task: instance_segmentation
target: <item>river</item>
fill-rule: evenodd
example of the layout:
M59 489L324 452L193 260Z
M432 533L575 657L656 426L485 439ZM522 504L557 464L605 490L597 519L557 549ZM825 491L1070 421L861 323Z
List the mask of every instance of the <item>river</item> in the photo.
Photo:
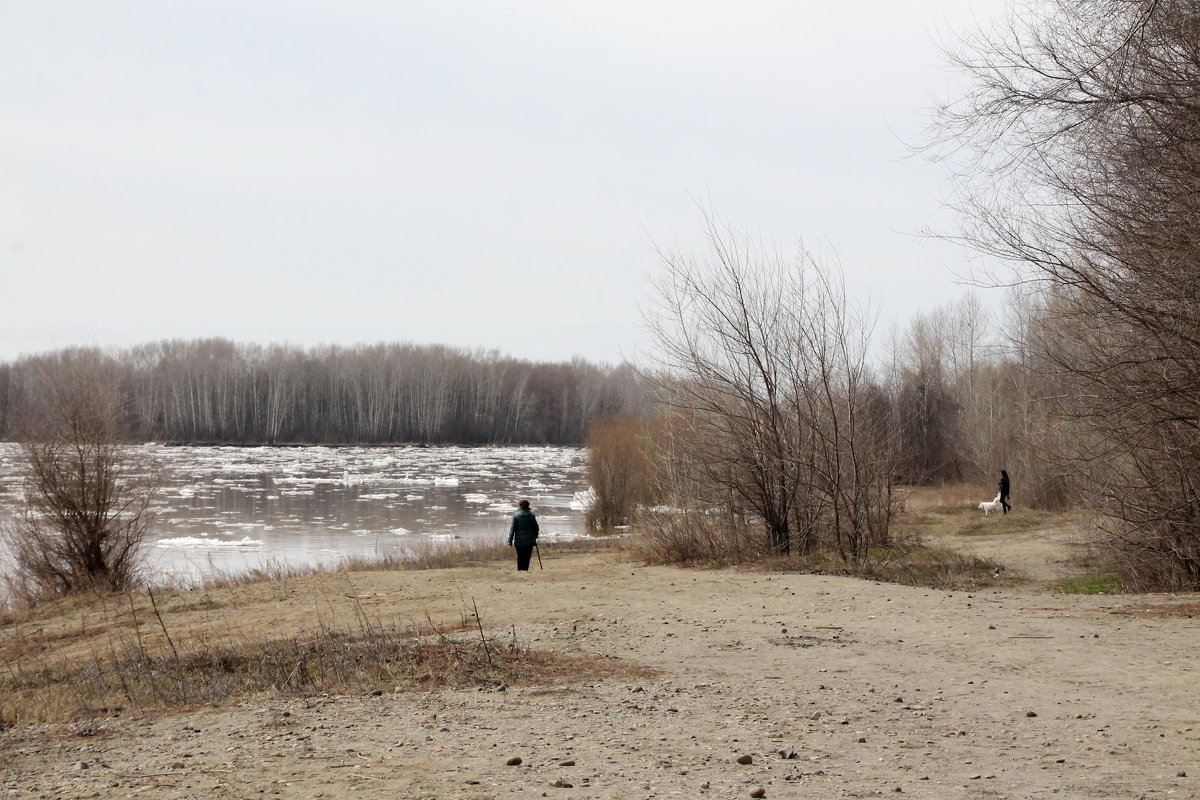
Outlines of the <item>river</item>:
M544 542L585 536L583 513L573 495L587 488L585 450L560 447L169 447L146 445L135 449L157 463L163 485L154 504L155 520L145 544L152 579L185 582L218 571L241 571L268 564L333 564L343 557L412 552L456 540L502 540L518 499L529 498L541 523ZM18 447L12 444L0 444L0 514L12 515L21 499Z

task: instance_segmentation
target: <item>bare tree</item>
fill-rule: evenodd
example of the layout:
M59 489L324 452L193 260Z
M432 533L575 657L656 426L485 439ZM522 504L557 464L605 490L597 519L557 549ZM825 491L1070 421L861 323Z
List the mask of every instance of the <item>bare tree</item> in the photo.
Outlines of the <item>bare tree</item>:
M17 591L29 597L93 589L122 590L138 581L142 564L141 542L151 521L150 505L156 485L154 469L123 442L121 396L105 361L94 353L70 353L49 366L43 374L42 406L28 415L20 443L25 460L24 505L17 521L4 533L15 568L9 579Z
M956 165L965 241L976 249L1016 264L1019 278L1042 285L1044 322L1026 327L1034 363L1062 393L1057 413L1076 427L1075 467L1086 473L1090 498L1112 517L1111 540L1137 566L1130 578L1145 585L1200 588L1200 223L1200 9L1185 0L1051 0L1016 15L1000 30L968 40L956 60L970 85L965 97L940 109L943 151Z
M675 500L703 509L723 509L731 537L743 529L743 519L763 526L766 547L773 552L807 552L825 540L847 546L851 555L874 535L886 538L887 516L867 513L867 505L878 500L878 481L890 481L891 464L877 447L879 431L863 419L866 336L869 326L851 311L836 275L803 250L795 260L705 214L708 248L703 256L660 250L663 267L656 284L657 302L649 321L658 345L658 362L651 378L662 401L676 412L669 452L690 462L690 469L669 468L686 482L688 496Z

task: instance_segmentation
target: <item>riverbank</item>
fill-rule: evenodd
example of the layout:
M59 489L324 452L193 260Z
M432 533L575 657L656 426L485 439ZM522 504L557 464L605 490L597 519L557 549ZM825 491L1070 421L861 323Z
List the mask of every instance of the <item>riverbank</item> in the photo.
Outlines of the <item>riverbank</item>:
M589 797L747 797L758 787L769 797L853 797L895 793L923 797L1200 797L1200 729L1193 710L1200 631L1194 597L1053 595L1031 583L972 592L937 591L837 577L640 566L618 552L551 555L543 570L519 575L506 562L424 572L376 572L327 575L158 597L163 625L179 648L203 635L251 638L368 618L386 624L429 623L463 631L476 610L489 635L596 666L585 674L553 674L514 685L420 691L409 688L303 697L265 695L153 714L129 709L67 724L20 725L0 734L0 787L15 797L199 797L410 798ZM82 607L4 627L5 639L56 643L38 657L81 656L113 638L120 612ZM142 632L152 638L159 626L151 617Z

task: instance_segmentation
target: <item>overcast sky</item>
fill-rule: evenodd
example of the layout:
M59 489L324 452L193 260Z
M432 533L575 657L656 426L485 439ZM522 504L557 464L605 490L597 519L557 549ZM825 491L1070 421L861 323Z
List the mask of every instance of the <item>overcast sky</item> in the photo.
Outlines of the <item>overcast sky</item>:
M905 142L919 138L928 101L950 85L937 41L996 17L1001 0L869 0L862 2L571 2L556 0L453 2L254 0L63 2L4 3L0 21L0 359L72 344L123 345L156 339L210 337L306 344L399 340L494 348L523 358L617 360L645 348L639 315L656 262L651 243L699 244L700 219L693 198L707 198L722 216L785 242L801 237L838 256L854 294L883 303L882 327L960 296L963 253L913 236L938 215L940 167L905 155Z

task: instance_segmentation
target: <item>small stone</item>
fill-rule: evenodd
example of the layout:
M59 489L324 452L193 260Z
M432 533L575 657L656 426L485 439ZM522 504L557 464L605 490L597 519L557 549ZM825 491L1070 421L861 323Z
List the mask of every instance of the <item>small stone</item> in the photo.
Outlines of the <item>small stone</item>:
M765 797L766 792L764 787L757 786L750 790L749 795L752 798L761 798Z
M1064 758L1058 758L1060 759L1056 759L1055 763L1060 764L1065 763L1066 759Z
M1036 712L1032 711L1027 711L1025 715L1025 716L1031 718L1039 716Z
M465 783L468 785L479 785L480 781L476 779L468 779Z
M558 779L553 782L551 786L555 788L573 788L573 784L569 782Z
M974 774L970 776L970 780L978 780L982 778L982 774Z
M380 689L373 689L370 694L373 696L382 696L384 690Z
M513 756L508 759L505 763L506 766L518 766L523 763L522 758L517 756Z
M902 703L904 702L903 698L899 696L895 698L893 702L898 703Z
M558 766L562 767L566 767L575 766L576 764L575 760L566 760L559 762Z
M711 783L708 781L703 782L700 787L702 790L706 790L711 787Z
M88 769L90 765L86 762L82 761L75 762L74 769L77 771L82 771Z
M186 767L185 763L182 761L176 761L171 764L171 769L182 769Z
M800 756L792 749L788 748L779 751L780 757L786 760L791 760L796 759Z
M993 625L989 625L988 628L990 630L996 630L996 627Z
M1187 777L1187 775L1186 771L1182 770L1181 770L1176 773L1176 777Z
M866 743L867 739L861 736L857 738L857 743Z
M283 711L282 713L281 711L281 716L285 718L289 717L292 715L290 711Z
M743 765L749 765L753 763L753 756L749 754L739 756L736 760L736 763Z

